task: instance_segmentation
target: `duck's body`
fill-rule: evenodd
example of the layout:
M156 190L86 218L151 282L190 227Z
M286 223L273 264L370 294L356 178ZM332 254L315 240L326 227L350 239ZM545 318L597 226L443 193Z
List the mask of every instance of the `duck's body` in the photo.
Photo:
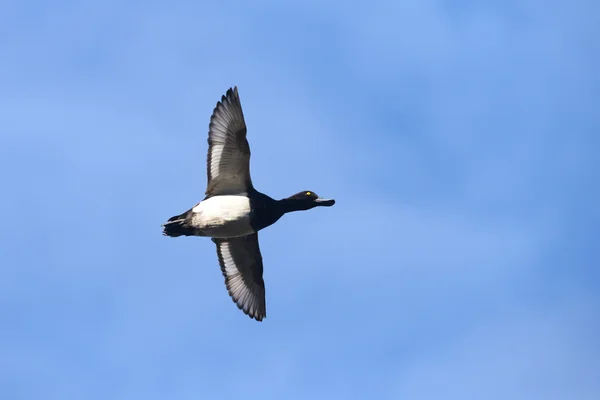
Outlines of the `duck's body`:
M254 189L249 172L250 149L246 137L246 129L237 88L229 90L216 107L212 116L209 130L207 166L208 181L205 199L184 213L170 218L164 225L163 234L172 237L183 236L198 236L211 237L216 244L218 257L229 293L240 309L253 318L260 321L266 316L264 285L262 277L262 258L258 244L257 232L273 224L285 214L294 211L306 210L319 206L332 206L336 201L322 199L311 191L303 191L282 200L276 200Z
M244 193L237 195L225 195L210 197L205 199L181 215L172 217L165 226L165 233L169 236L191 235L218 238L229 238L249 235L275 223L284 214L279 202L260 192L253 190L250 194Z
M218 238L228 238L248 235L255 232L250 223L251 211L250 200L247 196L241 195L226 195L212 197L204 200L183 214L171 218L165 228L165 233L170 236L178 236L183 235L192 236L200 236Z

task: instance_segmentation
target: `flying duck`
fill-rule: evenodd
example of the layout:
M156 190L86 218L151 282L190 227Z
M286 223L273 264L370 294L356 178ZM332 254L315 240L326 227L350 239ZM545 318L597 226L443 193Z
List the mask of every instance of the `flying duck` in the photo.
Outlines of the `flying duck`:
M208 138L207 173L208 181L204 199L186 212L172 217L163 225L163 235L172 237L185 236L196 236L211 237L216 246L218 259L228 293L239 308L250 317L260 321L266 317L265 288L263 278L263 262L259 246L258 231L276 223L285 213L311 209L318 206L333 206L336 200L320 198L315 192L308 190L299 192L287 198L276 200L256 190L253 186L249 170L250 150L246 135L247 131L237 88L229 89L217 104L210 119Z

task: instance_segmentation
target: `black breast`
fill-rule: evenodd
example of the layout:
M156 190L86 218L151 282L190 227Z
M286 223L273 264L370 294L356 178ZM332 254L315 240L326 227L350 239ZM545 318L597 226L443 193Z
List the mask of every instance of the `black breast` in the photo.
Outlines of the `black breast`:
M254 231L256 232L275 223L283 214L280 209L278 202L270 197L253 189L253 191L249 194L251 210L250 223Z

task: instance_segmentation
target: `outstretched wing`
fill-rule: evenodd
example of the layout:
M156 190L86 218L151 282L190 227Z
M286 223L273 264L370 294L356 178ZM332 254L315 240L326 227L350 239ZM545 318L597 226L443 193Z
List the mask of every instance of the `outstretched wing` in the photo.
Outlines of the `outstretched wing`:
M266 311L265 288L263 278L263 264L259 246L257 232L246 236L224 239L212 238L217 246L217 253L221 269L224 276L227 289L233 300L242 311L249 316L259 321L266 317Z
M207 173L208 179L206 193L207 197L218 195L237 194L249 191L252 187L249 168L250 150L246 135L246 127L237 88L237 87L228 90L226 94L216 106L211 117L209 128L208 142L209 146L207 160Z

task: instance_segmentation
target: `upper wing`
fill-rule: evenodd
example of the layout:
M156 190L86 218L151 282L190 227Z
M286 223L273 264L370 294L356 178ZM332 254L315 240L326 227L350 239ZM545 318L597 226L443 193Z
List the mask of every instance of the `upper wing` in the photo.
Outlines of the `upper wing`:
M211 239L216 243L219 262L228 292L239 308L246 314L260 322L266 316L265 288L263 278L263 264L258 242L258 236L256 232L247 236L225 239Z
M207 171L208 179L206 193L207 197L216 195L235 194L246 192L252 188L252 184L249 171L250 149L246 137L246 127L237 88L229 89L226 94L216 106L210 119L208 142L209 146L207 160Z

